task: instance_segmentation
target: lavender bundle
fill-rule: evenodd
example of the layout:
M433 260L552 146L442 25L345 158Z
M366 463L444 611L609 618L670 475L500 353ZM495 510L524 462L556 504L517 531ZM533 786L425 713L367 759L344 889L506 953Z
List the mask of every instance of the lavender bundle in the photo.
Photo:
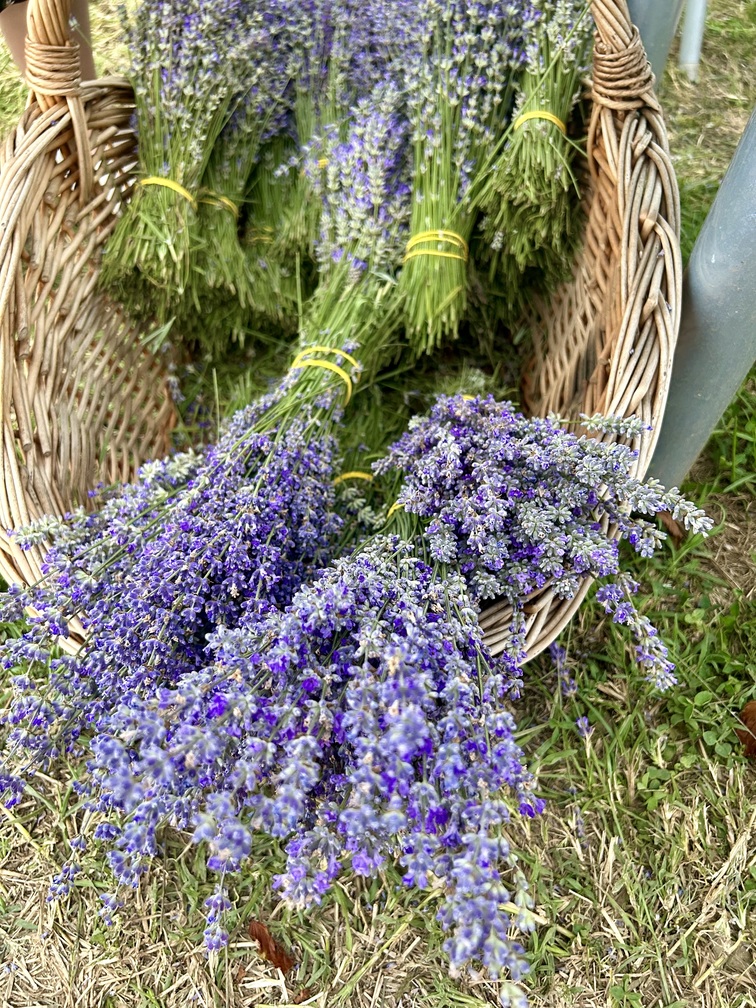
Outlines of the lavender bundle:
M275 256L277 263L299 259L303 263L312 255L312 246L318 227L320 208L319 201L313 199L308 175L304 170L305 152L322 127L321 110L322 105L338 110L341 119L356 96L344 95L345 105L329 83L332 76L332 52L335 30L334 21L345 8L343 2L331 3L326 0L308 0L302 7L301 31L296 39L298 72L292 82L292 121L288 130L296 148L282 157L273 169L275 176L290 176L291 185L286 187L286 197L278 206L268 258ZM270 217L263 218L263 226L270 226ZM337 56L333 62L334 70L338 64ZM333 119L333 110L325 119ZM254 216L250 223L255 228Z
M526 61L518 84L513 126L504 148L480 191L479 203L485 215L482 225L485 242L490 248L491 276L496 276L512 307L523 308L523 274L546 292L568 277L578 236L579 190L571 164L580 147L568 137L568 124L587 66L592 27L588 4L580 0L551 0L540 5L541 16L526 45Z
M426 0L417 7L417 30L421 43L420 50L406 70L411 83L408 99L414 146L413 206L410 238L406 246L400 284L406 299L406 322L409 338L418 352L432 351L445 337L455 337L466 306L469 244L475 221L475 205L469 200L470 192L490 160L510 112L513 75L523 62L525 42L538 17L532 4L515 5L492 0L470 4L455 0L445 5Z
M348 346L352 353L358 347L363 370L373 374L396 350L392 343L402 322L395 282L392 273L407 234L410 194L408 183L407 124L402 115L402 95L393 82L375 88L371 95L358 102L350 117L350 129L342 142L331 132L327 152L327 165L306 166L313 190L321 205L320 232L314 248L318 271L318 287L303 320L304 339L331 347Z
M107 716L118 698L144 695L204 666L207 633L224 624L234 625L244 614L285 606L302 583L332 557L344 524L334 511L336 448L333 429L339 422L342 398L323 389L317 377L296 369L275 392L235 415L217 444L198 457L190 454L144 468L141 481L114 494L95 516L83 512L37 529L21 543L52 537L43 584L10 593L4 606L10 618L20 619L28 606L36 612L31 628L8 648L2 660L6 669L41 660L49 665L54 702L42 704L50 716L39 717L24 744L52 757L74 746L83 727ZM77 653L55 657L56 641L69 636L69 621L79 616L89 637ZM291 415L291 397L302 398L297 414Z
M300 304L309 300L314 291L314 271L308 258L293 256L282 233L282 225L300 183L300 171L296 145L291 137L285 134L274 139L262 152L249 191L249 210L242 245L244 254L250 302L253 315L261 324L274 327L279 331L293 333L298 328Z
M434 561L458 568L475 600L503 598L512 606L511 640L520 640L527 597L548 585L558 597L573 598L585 578L615 579L601 589L600 599L617 623L625 623L637 639L636 657L656 689L663 690L675 683L665 647L632 604L631 582L621 572L619 544L612 528L642 556L651 556L664 537L654 523L632 514L653 515L666 510L692 531L706 533L713 523L674 489L667 492L657 481L642 482L631 474L637 453L625 444L600 441L594 434L611 433L633 440L643 436L643 424L634 418L581 417L581 426L590 433L578 437L565 428L558 418L527 418L515 412L510 403L496 403L492 397L471 399L442 397L428 417L411 420L409 429L374 469L379 473L402 473L403 485L395 505L425 520L429 553Z
M193 241L192 225L198 206L199 188L215 141L227 119L232 98L241 92L248 62L248 40L257 29L255 14L245 0L225 0L213 5L196 2L178 5L161 0L143 0L125 23L125 39L131 55L130 77L134 87L139 148L139 175L132 197L107 245L103 260L102 280L139 319L156 314L162 321L171 316L177 300L183 296L188 282Z
M301 30L302 10L299 5L288 2L256 5L256 15L247 31L247 44L254 57L248 64L243 84L245 90L233 98L231 115L214 144L203 175L194 226L192 266L188 296L191 311L204 312L207 289L220 292L225 300L239 303L241 317L253 304L252 278L249 274L247 259L239 239L239 218L247 200L251 173L259 159L261 146L268 138L278 133L288 118L290 100L287 91L290 80L296 75L298 56L294 42ZM212 332L212 316L208 321L210 348L217 355L221 350L217 333Z
M271 228L269 240L262 238L264 267L281 275L298 263L301 277L309 274L320 227L321 199L321 175L327 166L330 149L346 139L354 123L354 110L375 88L398 80L395 65L397 19L401 20L406 4L387 4L386 0L338 0L333 4L310 0L302 9L302 28L296 41L299 72L293 82L293 112L291 130L297 148L281 158L273 173L284 185L269 185L269 194L275 198L275 212L262 215L261 226ZM254 213L250 216L250 230L257 243L261 244L261 231Z
M447 951L457 967L480 955L493 972L507 968L516 980L526 969L521 946L508 936L510 886L516 891L512 922L525 931L531 927L527 883L499 828L514 814L535 815L543 804L530 793L531 781L513 738L514 721L498 704L509 678L505 664L487 656L464 584L414 557L412 547L393 536L380 536L350 559L338 562L311 586L303 587L286 612L248 618L235 630L220 630L212 640L213 664L148 698L128 697L119 704L94 738L84 792L101 821L95 832L120 885L135 886L156 850L155 830L166 820L193 832L194 841L206 843L208 866L220 875L218 890L207 902L206 944L213 950L225 944L226 875L239 871L249 853L253 829L288 840L286 872L275 882L287 901L302 907L320 900L343 866L370 877L389 856L399 855L406 883L423 889L441 882L449 889L440 916L450 935ZM120 892L105 898L106 917L123 900ZM76 865L68 865L57 884L62 890Z

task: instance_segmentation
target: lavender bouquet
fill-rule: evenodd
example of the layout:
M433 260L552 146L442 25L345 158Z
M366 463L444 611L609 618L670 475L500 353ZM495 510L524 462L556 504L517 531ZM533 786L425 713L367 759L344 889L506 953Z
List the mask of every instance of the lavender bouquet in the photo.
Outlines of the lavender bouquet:
M523 308L523 281L526 275L538 289L548 291L569 276L578 233L579 189L571 164L580 146L568 137L569 117L580 93L581 80L586 73L593 25L588 4L580 0L551 0L540 5L542 14L526 45L526 62L518 81L513 123L504 148L482 185L478 201L484 214L482 229L489 252L491 278L496 278L512 309Z
M211 5L198 2L176 5L159 0L143 0L124 23L125 38L132 60L129 76L134 86L139 153L138 181L104 253L101 279L139 319L156 314L162 321L174 314L171 309L186 290L193 247L192 229L201 182L215 141L228 117L233 97L243 92L248 60L248 41L260 32L260 18L244 0L227 0Z
M290 112L290 99L287 89L292 78L296 76L298 55L294 42L301 30L302 10L299 5L288 2L256 6L256 17L247 31L247 44L254 57L248 65L244 80L244 92L233 97L231 115L214 144L203 175L194 226L192 266L188 293L189 311L204 311L207 289L220 292L222 300L238 302L241 312L250 308L253 302L252 283L246 256L239 239L240 217L249 194L250 176L259 159L262 143L282 130ZM216 355L224 349L212 328L213 316L208 319L208 339L202 340Z
M291 81L292 115L286 127L270 146L256 172L247 221L247 270L252 304L256 314L287 325L313 293L318 279L316 248L319 242L324 175L331 150L347 139L358 122L354 118L359 106L377 87L397 81L386 0L356 4L351 0L328 4L317 1L302 5L295 45L298 72Z
M206 942L211 950L227 943L222 912L229 908L226 877L240 870L249 852L254 829L288 841L286 871L275 883L289 903L304 907L320 900L342 868L373 876L387 857L399 855L406 885L447 888L440 919L450 934L447 950L456 967L481 956L493 973L505 967L516 980L527 969L521 946L506 934L509 919L524 931L531 927L527 883L500 829L513 814L535 815L540 807L513 736L514 722L498 703L509 682L505 663L487 656L464 583L418 559L411 545L394 536L380 536L297 593L286 612L245 619L237 629L220 629L211 641L213 663L150 697L127 696L98 726L82 788L100 823L95 832L120 885L135 886L156 850L156 831L164 821L193 831L194 841L206 845L208 866L219 874L218 891L207 902ZM67 865L56 882L56 892L64 892L78 865ZM104 899L106 918L123 898L117 891Z
M295 185L287 192L286 204L282 204L274 251L279 260L314 257L318 232L321 205L312 185L327 164L330 147L345 139L352 123L355 107L381 85L392 82L398 86L395 57L397 43L396 26L402 22L407 5L378 0L338 0L332 3L310 0L302 7L306 14L298 40L299 72L293 83L293 131L298 151L279 166L281 174L293 168Z
M20 619L25 609L35 613L28 631L9 645L2 659L6 669L41 660L48 666L54 702L40 701L47 714L37 714L24 744L52 757L75 748L81 730L101 713L106 715L120 696L148 694L159 685L168 685L205 664L206 634L221 624L235 624L244 613L285 606L301 584L331 558L340 539L343 523L334 510L336 450L334 428L340 417L341 397L319 387L317 375L295 371L272 393L233 417L217 445L143 468L139 483L119 489L94 516L81 511L59 522L46 522L21 539L23 544L45 538L53 542L45 566L46 581L28 590L14 589L7 594L3 608L9 618ZM73 617L80 618L87 639L74 654L56 655L56 644L69 638ZM291 394L302 398L297 414L291 416Z
M469 245L475 222L475 205L469 198L479 176L488 167L510 113L513 90L513 76L523 62L526 41L537 20L537 10L529 3L517 5L491 0L471 4L454 1L445 5L425 0L416 9L416 30L421 43L406 72L411 83L408 99L414 149L413 193L411 231L404 254L400 285L405 298L405 318L409 338L418 352L432 351L445 337L455 337L466 306Z
M341 142L333 131L326 142L327 164L322 167L309 163L306 167L314 193L320 202L320 231L315 246L319 285L306 311L302 326L305 339L328 349L342 347L359 356L363 371L373 374L393 355L402 319L393 270L406 237L409 214L407 124L402 115L402 96L395 84L386 83L358 102L352 113L346 138Z
M287 132L271 140L262 152L250 186L247 218L242 242L250 303L253 317L283 333L294 334L299 326L300 307L314 294L315 272L308 256L291 255L282 231L282 224L297 193L301 178L295 141Z
M379 473L402 473L404 481L395 504L427 522L424 534L432 560L457 567L476 601L503 597L513 609L510 635L516 654L523 658L524 605L531 594L549 585L558 597L572 598L585 578L615 579L601 587L599 598L618 623L625 624L636 637L636 657L656 689L663 690L675 683L665 647L632 604L632 584L621 571L618 537L626 539L641 556L651 556L665 536L652 521L634 515L653 515L667 510L690 531L707 533L712 521L674 489L667 491L656 481L642 482L631 474L637 454L628 444L600 441L600 434L621 435L632 442L644 435L643 423L634 418L581 417L584 435L573 435L558 417L529 419L515 412L510 403L498 403L491 397L471 399L442 397L427 418L411 420L409 430L374 468Z

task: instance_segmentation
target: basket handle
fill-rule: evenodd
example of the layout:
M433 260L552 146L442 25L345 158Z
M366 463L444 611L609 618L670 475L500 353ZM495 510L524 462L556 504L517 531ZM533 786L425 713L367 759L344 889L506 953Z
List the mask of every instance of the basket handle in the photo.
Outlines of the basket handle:
M593 75L593 101L617 112L647 107L658 113L660 107L654 92L655 78L645 52L638 30L631 20L626 0L592 0L591 6L597 32L594 50Z
M27 29L25 45L26 79L34 100L43 112L64 103L70 115L80 173L80 197L83 202L90 197L93 181L93 167L86 119L81 92L81 77L79 53L79 44L72 35L70 27L71 0L29 0L27 14Z

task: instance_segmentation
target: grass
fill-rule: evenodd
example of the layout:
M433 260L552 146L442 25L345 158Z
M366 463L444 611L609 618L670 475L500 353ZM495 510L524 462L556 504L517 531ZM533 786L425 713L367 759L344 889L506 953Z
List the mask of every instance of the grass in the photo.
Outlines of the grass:
M564 697L553 662L543 655L527 667L528 691L520 713L521 733L549 806L544 816L513 828L512 840L530 876L541 924L529 944L533 972L527 984L533 1008L744 1008L756 1004L756 880L754 783L734 732L737 712L756 695L756 379L749 377L721 421L683 489L719 523L712 540L669 544L655 560L632 562L646 605L678 664L680 686L662 698L653 694L632 666L629 645L589 599L561 641L578 691ZM238 921L229 953L208 964L201 953L198 909L211 888L200 859L173 833L163 837L163 855L110 930L96 916L97 896L109 883L95 872L61 907L44 903L48 882L67 855L66 841L83 827L67 787L50 778L38 784L47 804L26 802L0 823L0 932L5 964L0 980L0 1003L9 1008L70 1006L98 1008L171 1008L196 1004L236 1008L299 1003L340 1008L478 1008L496 1003L496 985L481 977L463 982L448 979L434 916L435 895L407 893L392 870L373 882L348 878L311 914L288 912L269 895L268 880L280 864L280 851L261 840L236 890ZM674 67L674 53L661 91L680 183L683 214L683 250L687 256L756 99L756 2L710 0L700 85L692 85ZM252 917L266 922L275 936L296 954L299 966L286 978L257 956L245 926ZM0 57L0 121L11 121L24 99ZM593 730L584 739L575 725L584 716Z

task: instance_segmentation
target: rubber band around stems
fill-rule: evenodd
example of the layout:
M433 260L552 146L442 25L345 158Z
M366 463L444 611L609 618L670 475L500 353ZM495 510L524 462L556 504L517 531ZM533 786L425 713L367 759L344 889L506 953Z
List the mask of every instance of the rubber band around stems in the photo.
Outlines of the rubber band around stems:
M291 367L293 368L299 366L299 361L313 353L330 354L336 356L341 356L355 368L360 370L361 366L357 360L348 353L341 349L327 346L314 345L306 348L298 353L295 357Z
M238 219L240 210L238 206L230 199L220 194L206 190L199 195L197 202L227 209Z
M463 237L455 232L439 228L421 232L411 237L407 244L403 262L421 256L429 256L467 261L469 256L468 244ZM462 251L456 252L417 247L432 242L445 243L456 247Z
M397 501L390 507L387 513L386 519L388 520L398 509L403 509L404 505Z
M407 244L407 251L413 249L416 245L430 241L442 241L457 246L462 249L466 256L469 252L468 244L462 236L455 232L439 228L424 231L412 236Z
M247 236L250 242L267 243L273 242L274 230L272 227L267 226L263 226L258 229L252 229L249 231Z
M190 192L178 183L173 180L156 176L151 176L144 179L139 179L137 183L143 187L153 186L157 186L170 189L180 195L190 203L195 211L197 208L197 202Z
M353 387L352 380L345 370L329 361L317 359L304 359L291 366L291 370L307 367L319 367L330 371L342 379L346 386L346 394L345 405L349 402L351 398Z
M415 258L425 256L438 257L452 259L467 262L467 257L460 254L431 249L414 249L403 256L403 263Z
M371 483L374 479L373 474L362 471L350 471L340 475L333 480L333 485L336 486L349 479L360 479Z
M525 122L537 119L549 121L558 127L562 133L566 136L567 130L566 124L554 114L545 110L533 110L522 114L514 121L513 128L515 131L522 126Z

